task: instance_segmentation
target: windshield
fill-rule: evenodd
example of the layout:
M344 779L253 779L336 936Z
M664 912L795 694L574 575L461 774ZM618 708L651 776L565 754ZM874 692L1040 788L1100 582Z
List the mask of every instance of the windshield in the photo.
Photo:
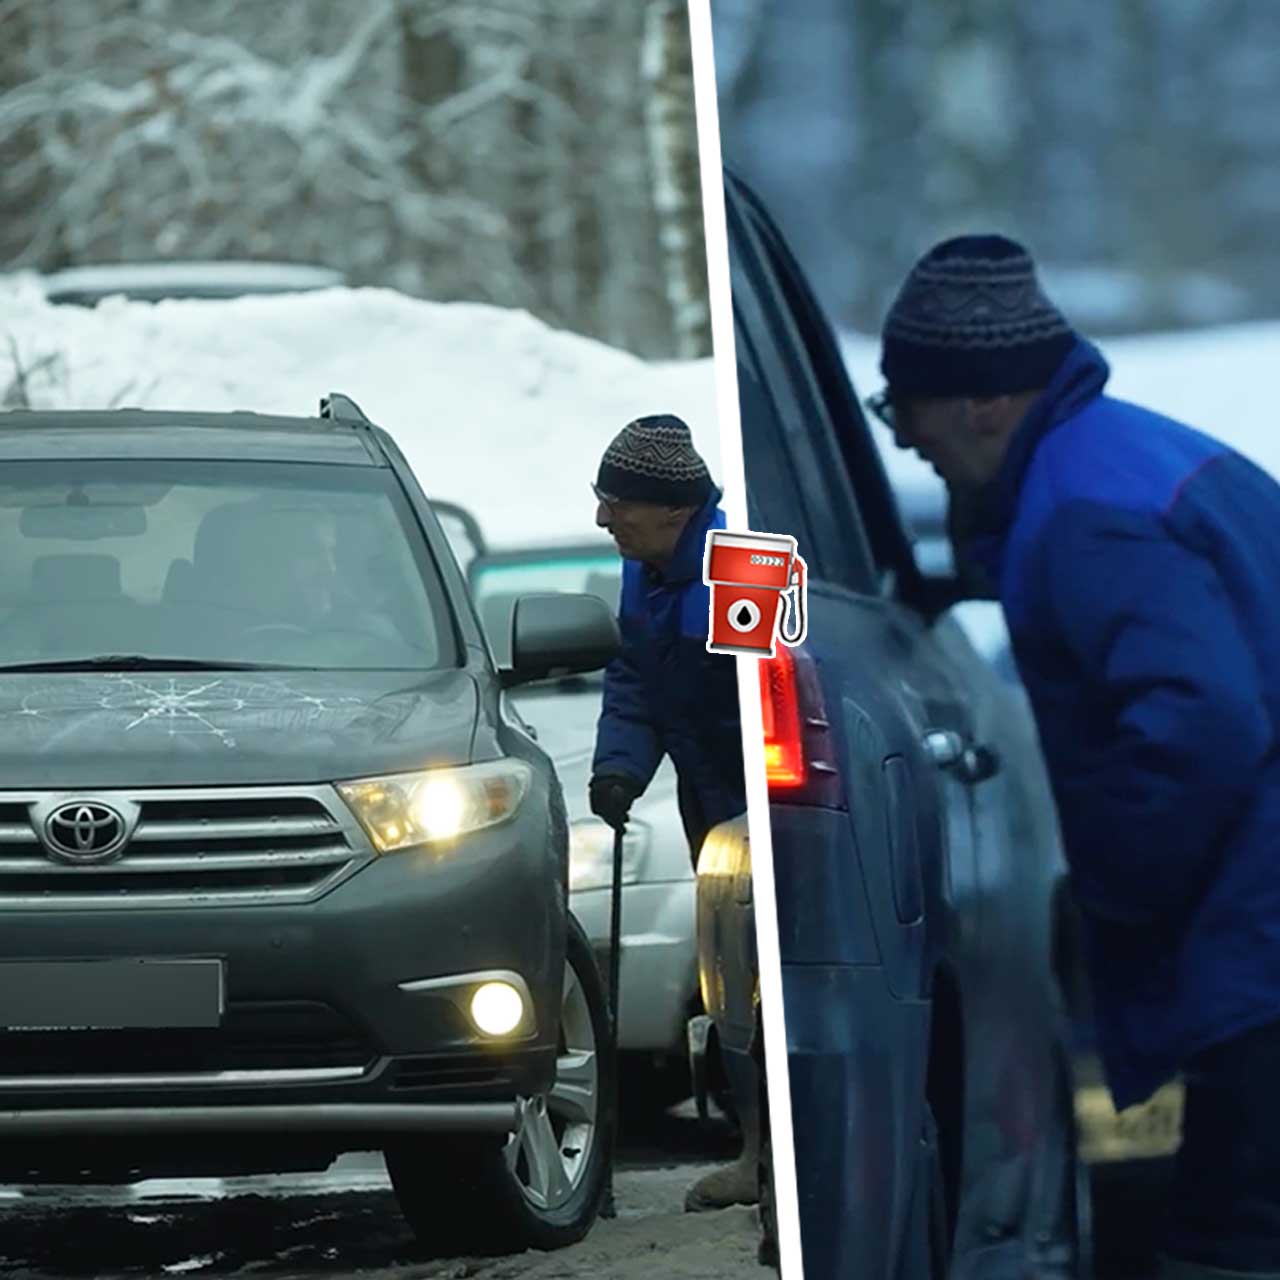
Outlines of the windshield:
M393 475L382 469L292 463L68 460L8 463L0 477L0 667L116 655L156 657L194 663L250 663L328 669L422 669L456 664L455 648L446 600L421 532Z
M616 553L606 547L598 552L530 555L529 559L505 557L473 566L472 588L482 622L499 666L511 666L511 632L515 600L520 594L561 593L594 594L603 600L616 615L621 585L622 562Z

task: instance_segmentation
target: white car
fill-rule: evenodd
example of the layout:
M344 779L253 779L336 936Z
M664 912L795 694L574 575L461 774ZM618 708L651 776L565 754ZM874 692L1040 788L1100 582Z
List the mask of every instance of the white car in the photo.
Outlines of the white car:
M151 302L174 298L233 298L247 295L301 292L343 286L346 279L339 270L304 264L233 260L188 261L160 260L154 262L89 265L68 268L42 276L39 281L47 299L52 303L92 306L106 297L121 295L134 300Z
M664 760L646 793L633 806L624 844L619 1043L624 1094L629 1106L668 1105L690 1094L686 1041L687 1019L701 1008L697 972L695 876L676 799L676 776L669 760ZM604 678L594 674L512 691L506 696L552 758L563 785L571 828L570 905L594 946L602 974L608 975L613 831L588 810L588 787ZM475 520L464 509L436 501L435 508L464 567L485 630L500 667L508 664L513 601L521 593L588 592L617 609L622 563L610 541L490 551Z

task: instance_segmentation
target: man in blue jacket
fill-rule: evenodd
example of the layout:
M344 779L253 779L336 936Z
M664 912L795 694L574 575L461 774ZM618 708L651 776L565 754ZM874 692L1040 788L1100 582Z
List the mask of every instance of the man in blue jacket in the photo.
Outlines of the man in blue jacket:
M1084 917L1100 1048L1117 1108L1141 1102L1181 1070L1186 1080L1184 1127L1167 1219L1165 1268L1173 1277L1280 1276L1280 636L1280 486L1236 452L1187 426L1106 394L1109 366L1096 348L1076 334L1042 291L1028 251L1001 236L947 240L916 263L885 321L881 367L889 387L876 405L903 447L914 447L956 492L977 497L968 549L998 589L1053 784L1076 897Z
M721 494L693 445L688 425L674 415L654 415L629 423L613 440L602 458L594 488L598 503L596 523L610 532L624 561L619 620L624 649L606 671L590 791L591 810L616 830L624 826L632 804L648 787L664 755L670 756L678 778L678 804L694 864L709 829L746 811L736 662L707 652L709 590L702 578L707 530L726 526L718 504ZM685 1201L690 1210L756 1202L758 1135L754 1105L739 1107L745 1141L741 1160L698 1181Z
M692 444L688 426L673 415L656 415L631 422L616 436L603 457L594 487L598 502L596 523L610 532L624 561L619 620L624 650L606 671L590 794L592 811L616 828L625 821L632 803L647 787L664 755L669 755L677 773L679 806L694 864L704 838L714 825L744 813L746 804L735 662L707 652L709 589L701 578L707 530L726 526L717 504L721 495Z

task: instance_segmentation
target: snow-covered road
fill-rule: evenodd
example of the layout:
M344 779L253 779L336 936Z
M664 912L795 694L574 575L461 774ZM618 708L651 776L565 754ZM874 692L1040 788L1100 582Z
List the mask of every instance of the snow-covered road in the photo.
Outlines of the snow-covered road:
M774 1275L756 1263L758 1229L755 1211L743 1208L693 1216L681 1212L685 1187L710 1165L684 1162L679 1152L655 1163L652 1152L642 1167L627 1161L615 1180L618 1217L598 1223L583 1244L550 1254L529 1253L499 1258L435 1258L418 1248L400 1217L378 1156L346 1156L325 1174L215 1181L155 1182L132 1188L32 1188L0 1190L0 1278L90 1276L98 1280L187 1275L206 1277L270 1276L282 1280L332 1280L357 1275L373 1280L423 1280L448 1277L536 1277L641 1279L656 1274L690 1280ZM714 1144L701 1147L701 1159L721 1153Z

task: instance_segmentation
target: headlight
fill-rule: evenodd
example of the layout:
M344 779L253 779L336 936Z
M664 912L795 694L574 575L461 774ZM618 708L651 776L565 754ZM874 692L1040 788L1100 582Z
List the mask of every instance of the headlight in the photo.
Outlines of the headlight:
M388 853L425 844L441 844L505 822L515 814L531 786L532 768L519 759L504 760L457 768L444 768L338 784L337 790L354 813L379 853Z
M612 886L614 831L600 819L591 817L574 821L570 826L569 888L571 892ZM622 883L627 884L636 882L649 839L648 828L633 819L628 822L623 844Z

